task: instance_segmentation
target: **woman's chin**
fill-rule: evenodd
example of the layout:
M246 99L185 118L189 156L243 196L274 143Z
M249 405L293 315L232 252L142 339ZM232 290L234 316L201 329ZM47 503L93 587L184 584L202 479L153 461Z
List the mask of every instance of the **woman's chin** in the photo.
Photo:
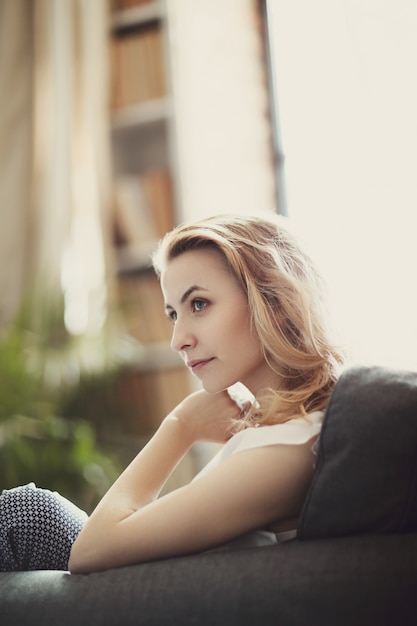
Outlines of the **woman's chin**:
M229 382L225 384L220 382L216 383L213 381L201 381L203 389L207 392L210 393L219 393L228 390L228 388L234 385L237 381L233 382Z

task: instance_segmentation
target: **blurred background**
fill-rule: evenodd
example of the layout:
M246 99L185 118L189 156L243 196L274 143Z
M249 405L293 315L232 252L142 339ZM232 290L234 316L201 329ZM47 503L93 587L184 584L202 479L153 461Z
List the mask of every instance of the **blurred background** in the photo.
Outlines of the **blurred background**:
M170 327L164 316L158 284L149 264L157 239L178 222L224 212L253 213L268 210L286 214L320 266L329 286L329 303L337 331L352 363L358 361L411 369L417 366L417 297L415 288L417 204L417 135L415 75L417 10L413 0L201 0L0 0L0 489L31 481L62 492L88 511L174 405L194 386L169 344ZM197 448L184 459L167 489L190 478L206 452Z

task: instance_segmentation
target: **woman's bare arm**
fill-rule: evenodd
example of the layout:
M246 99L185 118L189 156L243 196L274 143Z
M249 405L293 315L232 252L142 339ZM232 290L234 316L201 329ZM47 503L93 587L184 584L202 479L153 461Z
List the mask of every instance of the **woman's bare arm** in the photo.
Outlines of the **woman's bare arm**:
M225 442L231 435L230 426L233 420L238 418L240 409L227 393L209 394L203 390L186 397L164 421L151 439L108 491L100 502L73 546L69 566L73 571L86 567L87 554L94 554L95 559L111 552L113 544L116 553L120 523L137 511L141 510L157 499L162 488L180 461L195 441L202 440ZM110 568L113 564L112 557L107 557L106 566ZM120 564L120 554L114 564Z
M202 419L200 426L196 426L197 420L181 420L174 414L166 418L152 439L125 471L101 501L73 546L69 566L72 573L86 573L146 561L203 551L257 528L264 528L273 522L297 516L312 476L313 463L310 443L300 446L288 446L278 445L239 452L216 469L188 485L158 498L161 489L177 464L197 438L221 439L225 437L224 427L231 415L236 413L236 406L223 407L223 398L217 398L224 410L230 412L226 420L212 420L211 427L206 419ZM187 417L191 404L186 406Z

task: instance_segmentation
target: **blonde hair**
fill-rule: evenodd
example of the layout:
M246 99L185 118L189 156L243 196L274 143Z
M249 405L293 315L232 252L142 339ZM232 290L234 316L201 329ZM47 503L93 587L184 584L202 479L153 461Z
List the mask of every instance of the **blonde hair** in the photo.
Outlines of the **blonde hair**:
M223 255L230 269L247 297L252 327L259 338L263 355L271 368L281 377L282 383L279 389L264 388L245 418L245 426L278 423L325 408L344 359L342 352L332 341L324 304L324 284L308 255L304 252L286 226L285 218L272 213L262 217L226 215L211 217L192 224L180 225L162 239L153 257L154 268L158 276L169 261L188 251L204 248L216 249Z

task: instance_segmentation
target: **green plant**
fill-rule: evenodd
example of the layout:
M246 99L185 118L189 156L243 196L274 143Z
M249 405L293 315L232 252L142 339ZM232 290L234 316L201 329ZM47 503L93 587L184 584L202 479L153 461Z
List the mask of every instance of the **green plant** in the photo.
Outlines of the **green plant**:
M21 415L14 415L0 425L0 448L1 488L8 488L33 481L39 486L58 491L82 507L90 511L100 497L106 490L116 475L116 468L112 458L97 446L93 428L88 422L80 420L71 421L55 415L47 415L40 417L32 417Z
M51 325L52 337L44 327L42 334L28 330L27 315L20 315L0 340L0 490L34 481L39 486L59 491L65 496L87 510L91 509L116 477L120 468L115 456L97 441L94 424L75 415L61 413L62 399L71 393L76 394L81 374L79 369L74 377L74 353L70 340L56 323ZM108 372L103 369L103 381L107 380ZM51 384L51 370L55 376L55 384ZM65 376L65 371L70 372L70 376Z

